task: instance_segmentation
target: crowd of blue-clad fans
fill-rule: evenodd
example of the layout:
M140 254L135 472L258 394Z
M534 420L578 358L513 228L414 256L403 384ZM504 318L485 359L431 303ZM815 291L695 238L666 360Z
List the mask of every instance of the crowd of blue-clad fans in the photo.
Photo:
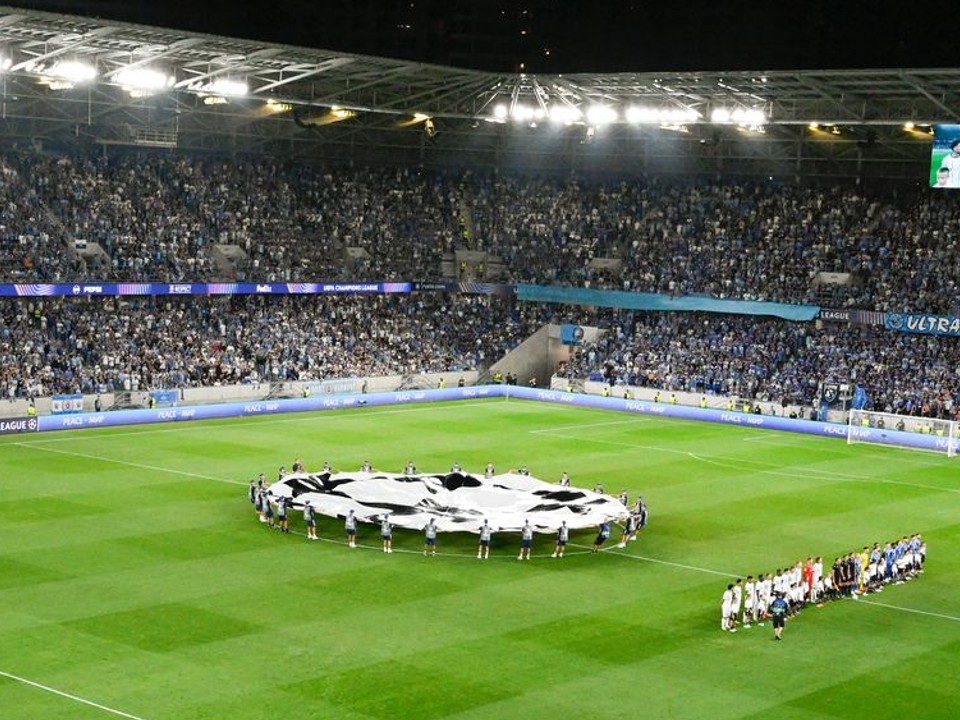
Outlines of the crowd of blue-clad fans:
M26 283L88 281L426 281L470 279L819 304L873 310L959 314L960 204L922 188L868 189L680 179L539 177L494 173L356 168L173 154L64 155L31 149L9 150L0 157L0 282ZM901 334L867 326L789 322L767 318L681 313L643 313L533 304L502 297L417 294L391 297L28 299L0 301L0 391L6 397L119 389L429 372L488 367L546 321L573 321L608 329L597 342L580 348L560 372L617 383L752 397L775 403L812 404L821 381L866 385L876 409L953 417L960 399L960 343L951 338ZM455 260L460 250L488 259L471 265L466 279ZM845 273L843 284L819 285L817 273ZM216 248L235 250L218 258Z

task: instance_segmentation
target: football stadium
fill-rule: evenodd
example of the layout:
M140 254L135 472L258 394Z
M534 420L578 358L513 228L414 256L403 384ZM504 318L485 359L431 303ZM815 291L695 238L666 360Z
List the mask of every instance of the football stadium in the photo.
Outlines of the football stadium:
M0 499L0 719L170 719L605 718L960 718L954 671L960 643L960 300L960 206L949 189L960 186L960 73L952 68L582 73L496 72L9 7L0 9Z

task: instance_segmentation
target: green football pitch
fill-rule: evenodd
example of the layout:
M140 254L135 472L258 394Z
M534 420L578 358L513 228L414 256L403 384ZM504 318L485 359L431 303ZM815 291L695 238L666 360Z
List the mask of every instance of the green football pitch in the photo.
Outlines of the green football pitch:
M358 719L519 718L960 718L955 668L960 652L960 459L796 435L507 400L484 400L0 438L0 719L49 719L240 720L283 717ZM594 555L588 551L594 532L576 533L570 556L551 560L551 537L537 536L532 562L517 562L517 535L495 535L490 561L477 561L475 536L441 535L439 557L423 557L420 533L399 531L392 556L380 552L376 527L362 527L357 550L344 547L340 520L320 518L321 542L307 543L298 513L289 536L258 523L246 496L247 482L262 470L271 479L297 456L313 471L328 460L338 470L354 470L367 458L380 470L398 471L412 458L423 472L445 472L454 461L477 473L491 460L500 472L526 463L534 475L553 482L566 470L577 485L645 495L651 520L638 541ZM930 547L925 575L863 599L808 609L787 623L784 642L773 642L770 625L730 634L719 630L720 595L731 578L769 571L810 555L825 556L920 531Z

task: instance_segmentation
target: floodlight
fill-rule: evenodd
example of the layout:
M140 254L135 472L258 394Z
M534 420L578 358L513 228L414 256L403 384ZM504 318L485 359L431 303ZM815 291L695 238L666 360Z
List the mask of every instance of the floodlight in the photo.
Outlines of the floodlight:
M124 68L113 75L113 79L126 89L134 91L138 90L156 92L172 86L176 80L173 76L159 70L144 67Z
M228 78L220 78L212 82L204 89L223 96L245 96L248 92L248 84L244 81L232 80Z
M904 130L911 131L915 128L915 124L913 122L909 121L905 123L904 124Z
M44 74L68 82L81 82L93 80L97 75L97 71L95 67L91 65L77 61L63 60L65 61L59 61L49 68L44 70Z
M292 110L292 104L278 101L272 98L268 98L264 106L267 112L272 113L280 113Z
M501 103L494 107L494 117L498 119L505 119L508 113L508 109L506 105Z
M598 105L590 107L587 113L587 119L593 125L597 126L611 123L616 121L618 116L616 110L610 106Z
M552 106L549 111L550 120L567 124L571 124L578 121L582 117L582 113L576 106L563 104Z
M525 122L534 119L534 108L520 104L515 104L511 111L511 117L515 120Z
M625 115L626 119L629 123L650 123L655 121L655 112L650 108L632 106L627 108Z
M750 125L761 125L766 123L766 117L762 110L743 108L738 108L731 113L731 119L735 122Z
M763 111L758 109L742 108L733 109L732 111L726 108L715 108L711 114L711 120L715 123L728 123L733 122L741 125L758 126L765 124L767 119Z
M731 117L731 112L724 108L715 108L711 113L711 121L717 123L726 123L730 121Z

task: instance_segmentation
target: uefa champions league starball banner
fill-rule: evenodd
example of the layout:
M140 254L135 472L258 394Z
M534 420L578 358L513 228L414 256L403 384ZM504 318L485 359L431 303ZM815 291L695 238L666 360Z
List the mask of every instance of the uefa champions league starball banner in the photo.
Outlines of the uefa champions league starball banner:
M386 514L394 526L410 529L422 529L432 517L440 532L460 531L478 532L485 519L493 531L519 531L527 520L536 532L553 533L564 520L570 529L594 528L603 522L626 516L629 510L617 499L581 488L557 486L527 475L508 473L487 478L469 473L425 474L409 475L374 472L298 474L287 475L270 487L269 494L274 501L281 497L292 498L294 508L302 509L308 500L316 512L333 517L344 517L351 509L362 522L379 522Z
M377 294L410 293L414 285L409 282L347 282L325 283L274 283L270 282L250 283L112 283L84 281L75 283L29 284L0 284L0 297L43 297L152 296L231 295L305 295L328 294Z

